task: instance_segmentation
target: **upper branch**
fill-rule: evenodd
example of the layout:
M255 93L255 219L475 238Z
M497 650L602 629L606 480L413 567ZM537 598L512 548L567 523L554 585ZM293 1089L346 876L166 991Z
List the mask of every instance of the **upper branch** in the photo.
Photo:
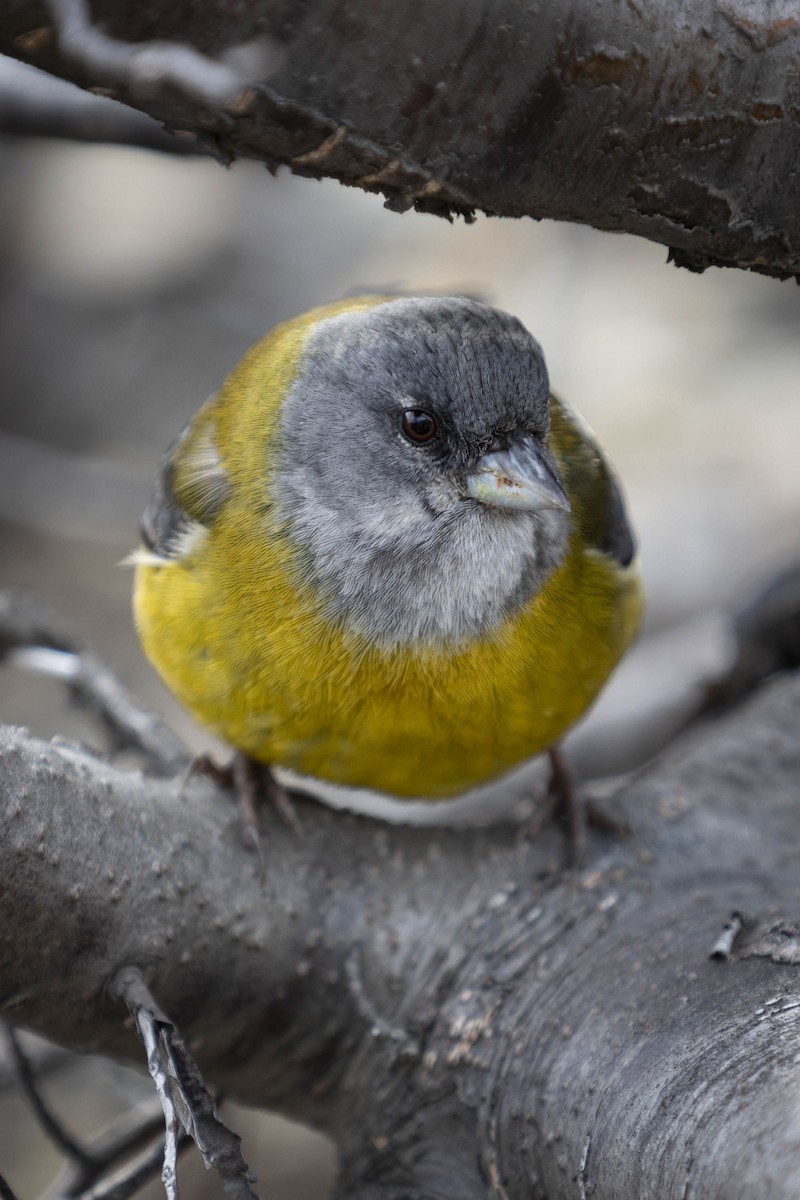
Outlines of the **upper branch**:
M84 92L64 81L33 70L8 58L0 60L0 136L43 137L129 146L183 156L198 154L194 135L173 136L147 115L103 97Z
M175 128L201 134L209 151L228 161L245 156L384 193L389 207L470 216L476 208L498 215L551 217L636 233L669 246L674 261L698 270L712 263L746 267L780 276L800 276L800 206L795 165L800 154L800 23L793 5L771 0L630 0L626 3L552 0L533 6L521 0L453 0L449 5L420 5L414 0L356 0L343 11L339 0L310 0L289 9L281 0L245 0L233 7L222 0L178 7L169 0L95 0L51 0L45 13L37 0L21 0L0 12L0 50L133 104Z

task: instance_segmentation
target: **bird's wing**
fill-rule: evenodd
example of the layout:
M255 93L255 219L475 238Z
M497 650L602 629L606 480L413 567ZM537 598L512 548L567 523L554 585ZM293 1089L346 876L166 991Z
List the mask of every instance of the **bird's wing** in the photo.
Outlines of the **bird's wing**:
M550 441L558 458L564 484L572 505L573 515L585 544L605 554L625 567L634 559L636 549L621 490L609 465L590 431L572 412L555 397L551 397L551 424Z
M175 560L186 556L199 539L211 526L230 493L230 487L215 440L212 397L168 449L162 462L152 496L141 521L141 534L146 554L161 560Z

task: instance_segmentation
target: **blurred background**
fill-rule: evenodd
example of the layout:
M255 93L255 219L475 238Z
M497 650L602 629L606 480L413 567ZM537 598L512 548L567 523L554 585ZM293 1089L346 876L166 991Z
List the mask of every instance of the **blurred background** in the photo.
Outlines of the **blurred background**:
M659 748L702 683L722 668L730 652L728 614L781 568L797 561L800 423L800 288L742 272L711 270L701 277L667 266L663 247L572 225L478 218L474 225L384 210L379 197L242 163L227 171L211 161L169 157L146 151L40 140L0 139L0 586L26 585L82 629L140 699L162 711L197 749L208 743L165 692L139 650L130 619L131 572L119 562L137 543L137 527L161 453L199 404L215 390L243 352L273 324L309 307L361 290L468 292L517 314L544 346L554 388L590 422L622 477L641 547L649 610L644 635L572 746L584 774L600 775L634 765ZM239 1110L246 1153L275 1200L323 1200L333 1171L333 1149L320 1138ZM50 680L0 668L0 720L26 725L39 735L95 736ZM0 1091L0 1170L24 1198L39 1194L56 1161L40 1141L22 1143L23 1103L5 1084ZM129 1092L148 1085L97 1063L79 1086L87 1107L77 1122L90 1130ZM76 1081L59 1058L51 1074L75 1116ZM190 1195L221 1195L216 1180L194 1164Z

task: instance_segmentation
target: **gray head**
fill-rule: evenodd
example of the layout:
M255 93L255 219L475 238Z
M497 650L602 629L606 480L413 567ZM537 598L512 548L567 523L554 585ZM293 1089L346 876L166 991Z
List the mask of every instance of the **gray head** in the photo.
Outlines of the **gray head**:
M535 594L566 552L569 532L568 502L546 441L549 425L549 383L541 347L514 317L463 298L391 300L361 312L347 312L322 320L313 330L281 412L279 461L271 493L288 534L325 600L330 617L384 645L463 641L494 628Z

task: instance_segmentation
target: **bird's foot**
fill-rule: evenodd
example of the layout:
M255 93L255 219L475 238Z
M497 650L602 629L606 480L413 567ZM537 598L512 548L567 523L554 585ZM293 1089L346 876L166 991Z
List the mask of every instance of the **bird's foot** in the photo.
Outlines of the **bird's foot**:
M235 790L240 811L242 835L245 844L256 853L263 866L263 854L259 823L259 812L264 803L272 805L283 822L299 839L303 840L303 831L291 797L274 776L269 765L260 762L237 750L230 763L224 766L219 764L207 754L202 754L193 759L184 777L183 787L195 776L204 776L223 788Z
M232 764L233 777L239 799L245 835L252 845L258 849L259 835L259 810L264 803L271 805L285 824L299 840L303 840L303 831L291 797L275 777L269 765L258 761L241 752L236 751Z
M605 833L622 837L631 835L631 828L625 821L612 817L592 801L585 799L579 795L566 760L559 746L555 746L547 750L551 771L547 793L538 805L533 817L526 829L527 836L533 836L552 820L558 821L566 827L570 850L570 862L573 875L577 874L583 862L587 840L587 828L591 827Z
M585 805L578 793L565 758L559 747L555 746L547 750L551 771L548 792L553 816L566 826L571 852L571 865L574 872L578 870L583 860L586 845L587 814Z
M234 775L232 763L225 766L219 764L207 753L202 753L193 757L184 774L181 785L182 793L194 777L205 777L224 789L234 787Z

